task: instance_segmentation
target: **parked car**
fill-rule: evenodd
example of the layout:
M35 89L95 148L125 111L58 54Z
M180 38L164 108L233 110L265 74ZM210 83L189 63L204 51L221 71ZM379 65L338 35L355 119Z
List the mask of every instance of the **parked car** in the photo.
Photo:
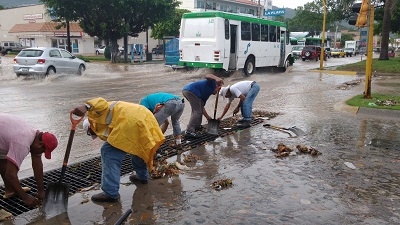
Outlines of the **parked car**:
M304 47L305 46L298 45L294 45L292 48L292 53L294 58L295 56L295 59L297 59L301 57L301 53Z
M86 63L82 60L73 55L69 52L63 49L50 47L37 47L33 48L28 48L24 49L14 58L14 62L13 69L17 76L26 75L47 75L59 73L75 73L81 75L85 71L86 67Z
M103 54L104 54L106 46L100 46L102 47L97 47L95 50L96 55Z
M20 51L25 48L27 48L27 46L23 46L19 43L12 41L2 41L1 40L0 45L1 52L3 55L8 54L11 52L16 52Z
M321 47L319 46L309 45L305 45L303 49L301 55L302 61L309 60L313 60L318 61L320 57L321 51ZM325 52L324 59L324 60L328 60L326 58L326 54Z
M332 57L335 58L345 57L346 55L346 54L343 49L332 49L331 54Z
M353 57L351 56L355 55L355 51L354 48L344 48L344 50L346 57Z

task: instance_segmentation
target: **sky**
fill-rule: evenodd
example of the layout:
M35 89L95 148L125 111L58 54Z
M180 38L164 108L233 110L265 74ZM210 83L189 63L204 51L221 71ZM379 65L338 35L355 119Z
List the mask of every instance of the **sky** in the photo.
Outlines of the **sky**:
M311 2L314 0L272 0L272 5L277 7L280 8L290 8L294 9L298 7L299 6L305 6L303 5L309 2Z

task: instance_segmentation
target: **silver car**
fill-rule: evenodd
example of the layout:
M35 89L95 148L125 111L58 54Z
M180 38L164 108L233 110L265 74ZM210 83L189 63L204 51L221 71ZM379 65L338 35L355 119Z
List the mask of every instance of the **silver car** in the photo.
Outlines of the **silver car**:
M17 76L26 75L49 75L57 73L73 73L81 75L85 71L86 67L86 63L82 60L73 55L69 52L63 49L50 47L33 47L24 49L14 58L14 62L13 69Z

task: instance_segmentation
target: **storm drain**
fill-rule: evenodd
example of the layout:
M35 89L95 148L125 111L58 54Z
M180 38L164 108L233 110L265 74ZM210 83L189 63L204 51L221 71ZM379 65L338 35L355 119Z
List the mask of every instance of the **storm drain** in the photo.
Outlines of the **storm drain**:
M67 169L62 183L70 183L69 192L70 196L81 190L82 188L89 187L95 183L101 183L101 160L100 156L82 162L69 165ZM240 129L234 125L236 121L229 118L221 121L218 135L211 135L206 132L206 126L195 132L201 135L200 137L192 140L183 140L183 152L202 145L219 137L223 137L242 129ZM4 209L16 216L35 208L28 207L17 197L12 197L7 199L0 198L0 208ZM168 135L164 143L157 152L156 161L157 159L168 158L178 154L177 150L170 147L170 145L174 139L172 135ZM61 168L53 170L44 173L44 184L58 182L61 174ZM36 182L33 176L19 181L22 186L31 188L28 194L34 195L37 193ZM121 171L121 175L125 175L133 171L131 159L127 154L123 161ZM263 119L259 118L255 118L250 122L253 126L263 122ZM4 186L0 186L0 196L3 196L5 192Z

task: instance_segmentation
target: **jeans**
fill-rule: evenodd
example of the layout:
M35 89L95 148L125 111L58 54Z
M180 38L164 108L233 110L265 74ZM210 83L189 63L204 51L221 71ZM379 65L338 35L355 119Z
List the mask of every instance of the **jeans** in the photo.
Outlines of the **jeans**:
M159 125L161 125L170 115L171 117L171 121L173 129L173 134L174 136L181 135L182 131L181 130L180 122L179 120L184 110L184 108L185 104L180 100L174 99L166 102L165 101L164 107L163 107L156 113L154 115Z
M243 117L243 120L249 120L250 122L252 115L252 106L255 99L259 92L260 88L259 84L258 83L254 83L247 94L244 101L242 103L241 109L241 113Z
M194 132L197 128L201 127L203 112L204 105L202 100L200 99L195 95L191 92L185 89L182 93L184 97L188 100L191 106L191 116L189 122L187 126L186 132Z
M104 192L109 196L115 199L119 197L119 189L121 172L122 162L124 158L127 153L119 149L114 147L107 142L105 142L101 148L101 160L102 166L101 187ZM144 180L148 180L149 174L146 163L145 164L144 160L135 155L131 155L132 163L133 167L136 172L139 179Z

